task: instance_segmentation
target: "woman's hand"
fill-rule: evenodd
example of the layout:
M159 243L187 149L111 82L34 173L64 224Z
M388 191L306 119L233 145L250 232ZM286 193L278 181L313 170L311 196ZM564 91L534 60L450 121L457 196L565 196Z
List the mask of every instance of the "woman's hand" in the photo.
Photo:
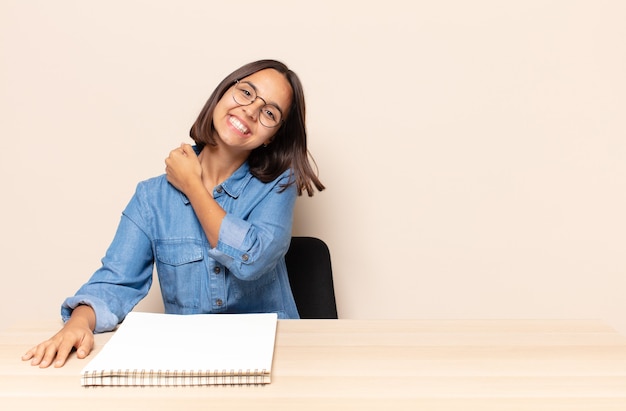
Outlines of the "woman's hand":
M95 325L95 315L91 307L85 306L79 306L74 311L71 318L60 331L51 338L33 347L22 356L23 361L31 360L31 365L46 368L54 363L54 367L62 367L65 363L73 348L76 348L78 358L82 359L88 356L94 345L93 329Z
M203 170L201 162L202 152L198 157L190 144L182 144L180 147L171 151L169 157L165 160L167 180L175 187L187 196L211 246L216 247L218 243L220 227L226 213L222 207L213 199L211 190L207 189L203 180Z
M198 184L202 185L202 168L200 162L191 145L187 144L181 144L181 146L171 151L169 156L165 159L167 180L176 188L186 194L188 194L189 190Z

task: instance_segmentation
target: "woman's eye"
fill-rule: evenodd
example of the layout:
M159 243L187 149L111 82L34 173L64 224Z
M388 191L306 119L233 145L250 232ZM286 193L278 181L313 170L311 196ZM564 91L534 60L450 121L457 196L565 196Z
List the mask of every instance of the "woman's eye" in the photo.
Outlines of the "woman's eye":
M276 117L272 109L266 107L265 109L264 107L264 113L266 116L267 117L273 120L275 120Z
M237 88L237 91L242 98L248 101L251 101L255 99L255 93L253 89L252 89L248 86L244 84L239 84Z

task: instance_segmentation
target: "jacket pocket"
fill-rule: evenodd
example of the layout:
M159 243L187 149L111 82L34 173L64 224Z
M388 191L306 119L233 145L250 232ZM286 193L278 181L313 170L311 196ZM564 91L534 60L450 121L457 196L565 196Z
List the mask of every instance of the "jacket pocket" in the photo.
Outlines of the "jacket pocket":
M155 247L156 266L164 302L184 308L199 308L201 299L202 278L206 276L206 271L204 261L204 248L200 241L188 239L177 239L175 240L156 240Z

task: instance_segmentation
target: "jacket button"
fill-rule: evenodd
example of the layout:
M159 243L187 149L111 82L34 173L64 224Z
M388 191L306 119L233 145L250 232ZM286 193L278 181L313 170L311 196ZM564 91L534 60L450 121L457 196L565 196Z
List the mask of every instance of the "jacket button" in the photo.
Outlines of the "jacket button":
M220 185L216 188L216 192L221 194L223 191L223 189L221 185Z
M218 307L220 307L224 304L223 303L222 299L217 299L215 302Z
M214 270L213 270L215 274L219 274L221 272L221 268L216 266L215 268L214 266Z
M242 260L245 262L249 260L249 255L247 254L243 254L242 256Z

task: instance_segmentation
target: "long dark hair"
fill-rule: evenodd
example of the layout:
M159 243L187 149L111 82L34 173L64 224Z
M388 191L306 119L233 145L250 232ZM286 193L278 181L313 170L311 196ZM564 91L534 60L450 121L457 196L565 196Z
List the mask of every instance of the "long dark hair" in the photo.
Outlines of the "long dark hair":
M206 144L217 145L214 136L213 114L216 105L226 92L235 82L264 69L273 69L283 74L289 82L293 91L291 106L285 120L274 136L271 144L254 149L247 158L251 173L262 182L271 182L288 169L292 170L292 177L289 184L296 184L299 196L306 190L309 197L314 195L314 187L321 192L325 187L319 179L311 163L315 164L307 148L307 135L305 121L306 111L303 87L297 75L284 64L275 60L260 60L242 66L223 79L210 96L190 130L190 135L200 149Z

